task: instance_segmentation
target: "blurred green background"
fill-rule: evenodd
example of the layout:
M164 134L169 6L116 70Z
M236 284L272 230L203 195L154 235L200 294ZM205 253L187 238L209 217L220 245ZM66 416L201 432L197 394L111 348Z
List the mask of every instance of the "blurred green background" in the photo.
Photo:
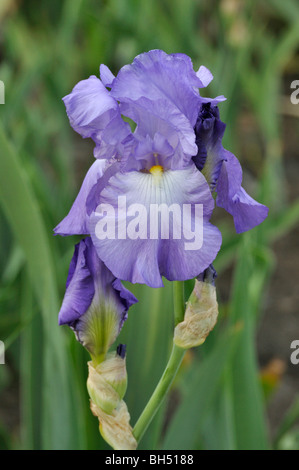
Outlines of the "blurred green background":
M224 145L238 156L244 169L244 186L252 196L270 207L270 214L265 223L248 233L236 236L231 218L217 210L214 219L223 233L223 246L215 262L220 313L218 325L203 346L188 353L170 394L139 445L144 449L299 449L299 367L290 363L290 342L299 338L298 290L299 180L298 144L299 105L290 104L291 82L299 77L299 4L297 0L142 0L25 0L0 0L0 78L5 84L5 104L0 106L0 338L5 344L6 365L0 365L0 449L108 449L99 434L97 420L90 413L86 385L88 356L67 328L57 327L57 316L64 293L65 282L76 237L53 237L52 230L69 210L87 170L93 161L92 143L81 139L70 127L61 98L68 93L78 81L98 72L100 63L106 63L114 73L140 53L154 48L189 54L196 70L202 63L212 71L214 79L205 92L209 96L225 95L228 100L220 105L221 119L227 123ZM152 392L166 364L172 340L172 285L166 282L164 289L150 289L140 285L131 287L141 302L132 308L119 340L127 343L129 384L126 399L134 424ZM186 296L192 288L192 282L186 282Z

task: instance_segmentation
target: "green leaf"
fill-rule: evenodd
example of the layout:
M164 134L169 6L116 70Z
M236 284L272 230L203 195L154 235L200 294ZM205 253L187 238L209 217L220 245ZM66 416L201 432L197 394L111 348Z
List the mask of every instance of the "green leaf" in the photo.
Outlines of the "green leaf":
M75 409L71 392L70 371L70 364L67 358L63 334L57 323L57 315L59 308L59 303L51 252L49 248L48 238L38 205L20 161L0 127L0 202L16 239L23 250L26 259L29 276L42 314L43 328L43 361L42 370L35 370L34 374L40 379L42 388L43 410L41 429L42 434L41 438L43 448L54 449L66 449L78 445L79 432L76 423Z
M283 418L275 437L274 442L274 448L281 448L286 445L286 441L289 440L286 436L291 436L290 429L295 425L299 418L299 396L297 396L293 402ZM298 438L298 431L297 433L297 440Z
M243 236L243 243L240 249L238 262L234 277L234 282L230 310L230 317L231 323L236 325L241 322L244 326L231 366L232 370L231 378L232 382L233 403L237 445L237 449L244 450L258 450L267 449L269 446L265 417L264 405L261 387L258 378L258 373L255 346L256 306L260 306L261 300L262 289L259 289L259 299L251 297L249 286L255 274L256 262L254 255L254 243L252 243L253 236L249 233Z

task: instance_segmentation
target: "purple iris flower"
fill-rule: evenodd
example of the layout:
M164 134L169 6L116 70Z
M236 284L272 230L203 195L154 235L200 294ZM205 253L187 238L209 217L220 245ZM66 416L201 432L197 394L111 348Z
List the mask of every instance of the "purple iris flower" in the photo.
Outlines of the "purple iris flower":
M80 191L68 215L55 229L55 233L63 235L80 234L90 234L97 254L116 278L136 283L145 283L152 287L162 287L162 275L171 280L184 280L193 278L206 269L215 258L221 245L221 235L218 229L209 222L215 205L212 190L217 190L217 204L233 214L237 228L259 224L266 215L255 202L249 202L249 197L242 188L239 174L233 185L230 179L231 172L237 173L235 161L222 147L221 140L225 127L217 116L216 105L225 99L222 95L212 100L200 96L199 89L207 86L213 78L209 70L202 66L195 72L190 58L183 54L167 54L159 49L136 56L132 64L124 66L115 77L106 66L100 65L101 80L93 76L78 83L64 100L71 126L84 137L91 137L95 143L94 154L96 160L87 174ZM114 236L99 235L99 227L103 227L103 220L109 233L115 229ZM151 216L153 207L160 209L154 228ZM134 122L136 126L133 132L122 116ZM169 209L168 218L162 215L164 207ZM127 231L122 230L125 223Z
M73 257L71 261L66 286L66 291L59 314L59 325L67 324L75 331L77 338L90 353L93 357L98 358L104 356L111 345L115 340L121 329L126 318L129 307L138 301L107 268L98 257L90 237L83 239L76 245Z
M268 216L268 208L251 198L241 186L242 180L242 168L237 158L223 147L222 140L226 125L220 120L218 107L211 102L207 102L202 104L195 127L196 142L198 150L193 159L196 166L204 175L212 190L217 192L216 204L229 212L233 216L237 234L251 229L262 222Z

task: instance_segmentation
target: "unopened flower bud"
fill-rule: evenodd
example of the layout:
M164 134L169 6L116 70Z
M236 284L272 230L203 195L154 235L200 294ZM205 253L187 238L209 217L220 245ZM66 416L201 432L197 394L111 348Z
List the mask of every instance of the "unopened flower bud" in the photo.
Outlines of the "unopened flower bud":
M130 421L130 416L124 401L120 401L118 407L114 409L112 413L108 415L91 401L91 410L95 416L97 416L99 420L99 429L102 436L109 445L115 450L135 450L137 447L137 442L133 434L132 429L129 423Z
M94 404L108 414L112 413L124 396L127 388L127 377L125 357L121 357L118 353L108 353L106 360L102 362L95 367L92 362L88 362L89 374L87 382L87 386L90 397ZM125 345L121 345L122 349Z
M216 323L218 314L218 304L216 298L216 289L214 285L214 279L216 275L215 269L211 266L196 279L194 289L187 303L184 319L185 320L176 326L174 334L174 343L178 346L185 349L198 346L202 344L210 332L214 327Z

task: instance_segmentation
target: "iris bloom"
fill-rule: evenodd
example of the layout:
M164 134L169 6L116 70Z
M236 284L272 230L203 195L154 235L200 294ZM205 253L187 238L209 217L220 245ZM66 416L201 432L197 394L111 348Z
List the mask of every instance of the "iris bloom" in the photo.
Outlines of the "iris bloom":
M193 160L197 167L205 176L210 186L211 191L217 191L216 204L230 213L233 217L237 234L251 229L262 222L267 216L268 212L268 208L251 198L246 192L241 185L242 181L242 168L237 158L230 152L223 148L222 143L222 139L226 125L220 120L218 107L209 102L202 105L195 127L196 140L198 151Z
M212 193L217 192L216 204L232 213L238 233L249 229L262 222L267 215L267 208L250 198L241 186L242 170L236 157L224 149L221 142L225 127L219 118L217 104L225 99L222 95L213 99L200 97L199 89L207 86L213 78L209 70L202 65L196 73L189 57L183 54L167 54L160 50L154 50L136 57L132 64L124 66L115 77L105 65L100 66L100 79L93 76L78 83L64 101L71 126L83 137L92 138L95 144L94 153L96 160L88 171L79 193L68 215L56 228L55 232L62 235L81 234L90 234L97 254L116 278L136 283L145 283L152 287L162 287L162 275L171 280L184 280L193 278L206 269L214 260L221 245L221 235L218 229L209 222L215 205ZM98 211L98 205L116 208L113 223L123 224L124 214L117 209L120 198L125 198L127 205L139 203L149 215L151 206L164 204L169 208L174 205L182 210L172 214L167 227L164 218L160 217L157 222L157 237L151 237L149 231L150 221L142 225L137 223L136 214L127 214L135 229L135 237L97 237L97 225L103 214ZM195 249L185 249L196 228L201 217L202 243ZM190 227L185 230L181 237L176 236L176 228L182 220L183 208L189 206ZM129 118L136 126L134 130L122 117ZM196 209L199 204L202 208L200 215ZM162 236L168 231L169 237Z
M93 358L97 361L103 358L118 335L127 317L127 313L130 306L138 301L106 267L98 257L90 238L88 236L75 246L75 251L70 266L66 286L66 291L59 314L59 325L68 324L75 332L77 338L90 353Z

